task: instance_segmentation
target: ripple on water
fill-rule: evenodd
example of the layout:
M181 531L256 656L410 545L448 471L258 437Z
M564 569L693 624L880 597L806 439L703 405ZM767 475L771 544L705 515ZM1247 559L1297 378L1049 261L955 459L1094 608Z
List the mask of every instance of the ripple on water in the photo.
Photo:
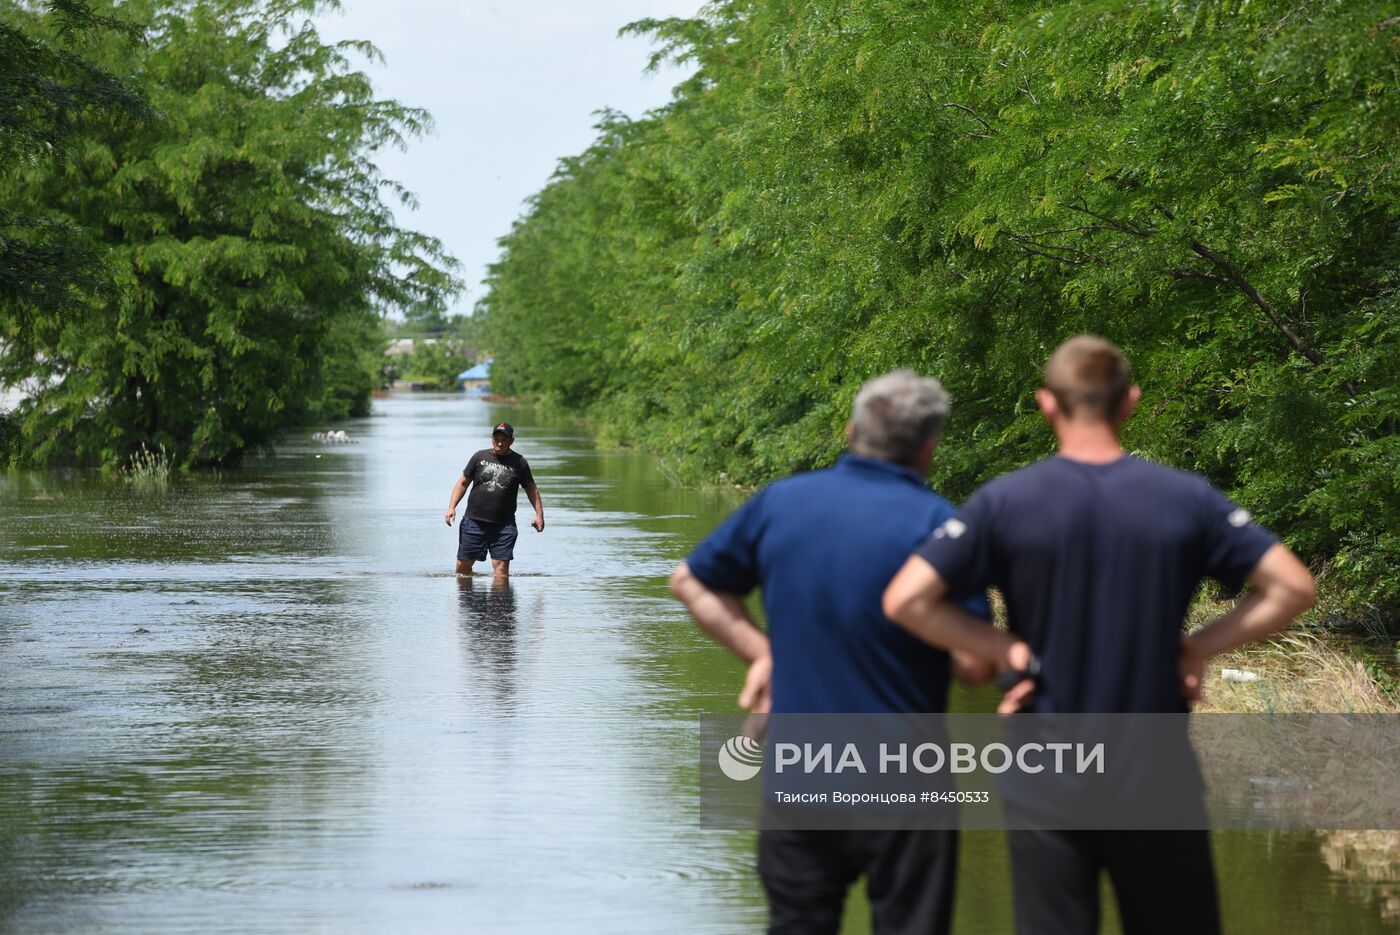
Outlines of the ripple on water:
M0 476L0 686L0 834L0 930L56 932L349 932L434 931L738 933L762 928L763 898L753 874L753 834L702 830L694 791L694 715L731 704L739 675L665 597L664 576L734 499L673 488L646 458L601 452L567 426L539 425L533 414L445 396L377 400L375 417L344 426L361 443L333 450L296 442L239 470L174 485L169 496L131 498L123 486L83 475L59 484L41 475ZM476 441L470 434L508 416L548 502L545 534L522 530L509 584L498 589L485 573L464 581L452 574L457 531L441 523L442 502ZM1362 886L1332 882L1311 839L1228 839L1216 861L1241 910L1226 921L1235 935L1287 930L1288 920L1364 935L1384 929ZM1000 838L969 838L964 886L986 931L1008 930ZM23 497L63 488L63 499L30 502Z

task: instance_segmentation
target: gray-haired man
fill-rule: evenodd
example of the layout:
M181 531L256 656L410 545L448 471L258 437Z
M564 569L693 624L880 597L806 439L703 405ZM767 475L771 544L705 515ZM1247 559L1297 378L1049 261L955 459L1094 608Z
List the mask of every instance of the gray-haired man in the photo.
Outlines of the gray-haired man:
M670 587L704 630L750 666L739 702L750 710L778 713L921 713L945 710L951 666L948 655L927 646L892 624L881 611L881 594L910 551L955 512L951 504L927 489L925 477L949 410L949 399L938 382L902 369L870 381L858 392L847 432L850 451L836 466L777 481L760 491L702 542L674 572ZM759 837L759 870L770 906L770 932L835 933L839 927L847 888L864 874L876 933L947 933L950 929L957 837L951 830L765 831ZM741 599L761 586L769 634L756 628ZM988 678L991 669L959 669L961 678ZM964 605L985 615L985 601L980 596Z

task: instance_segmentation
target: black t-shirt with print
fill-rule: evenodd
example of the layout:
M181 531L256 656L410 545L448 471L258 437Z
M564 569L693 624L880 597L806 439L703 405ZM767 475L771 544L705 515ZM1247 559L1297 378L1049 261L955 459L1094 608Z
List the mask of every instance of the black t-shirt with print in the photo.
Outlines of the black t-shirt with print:
M514 522L519 489L523 486L534 486L533 476L525 457L513 451L500 456L490 449L484 449L473 453L462 474L471 484L465 515L479 522L503 524Z

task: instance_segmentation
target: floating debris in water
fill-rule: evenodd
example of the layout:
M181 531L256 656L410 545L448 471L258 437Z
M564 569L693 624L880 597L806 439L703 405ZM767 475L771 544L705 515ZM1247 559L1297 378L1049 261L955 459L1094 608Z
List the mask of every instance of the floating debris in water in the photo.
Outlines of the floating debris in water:
M344 430L335 430L328 432L316 432L312 434L312 440L325 444L339 444L356 443Z
M133 631L134 635L148 634L151 632L149 630L143 627L139 627Z

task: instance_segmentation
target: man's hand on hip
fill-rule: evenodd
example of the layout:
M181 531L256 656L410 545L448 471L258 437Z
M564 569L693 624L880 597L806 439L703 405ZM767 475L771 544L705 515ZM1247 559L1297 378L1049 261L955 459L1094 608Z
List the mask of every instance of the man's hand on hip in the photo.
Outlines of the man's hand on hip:
M1204 700L1204 670L1207 659L1206 653L1188 633L1182 637L1180 652L1180 685L1182 695L1190 707Z
M771 655L764 654L753 661L747 670L745 680L738 699L740 707L756 714L767 714L771 708L771 694L772 660Z
M999 686L1003 688L1004 695L996 710L1000 714L1012 714L1028 708L1038 686L1039 664L1028 644L1020 640L1015 640L1009 646L1002 662ZM1017 675L1025 677L1016 680Z

